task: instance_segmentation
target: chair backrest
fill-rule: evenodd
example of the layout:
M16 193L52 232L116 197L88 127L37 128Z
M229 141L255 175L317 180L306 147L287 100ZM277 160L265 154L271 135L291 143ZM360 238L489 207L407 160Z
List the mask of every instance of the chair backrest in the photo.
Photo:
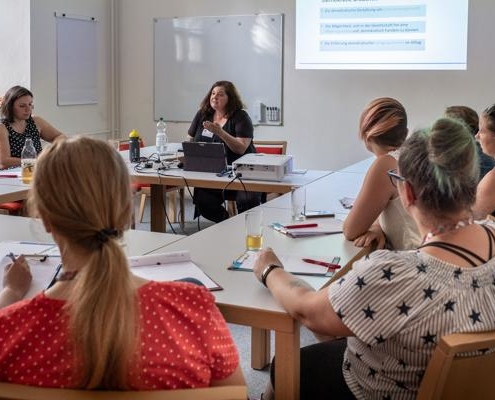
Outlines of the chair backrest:
M6 383L0 383L0 399L19 400L110 400L118 399L121 400L188 400L192 399L199 400L247 400L247 390L246 386L223 386L195 389L166 390L148 391L97 391L44 388Z
M252 141L258 153L271 154L280 154L285 155L286 153L287 141Z
M495 369L495 352L487 353L487 349L495 348L495 331L488 332L452 334L442 337L434 351L422 380L416 400L433 400L490 399L495 398L495 380L493 376ZM462 357L458 354L467 352L474 352L473 356Z

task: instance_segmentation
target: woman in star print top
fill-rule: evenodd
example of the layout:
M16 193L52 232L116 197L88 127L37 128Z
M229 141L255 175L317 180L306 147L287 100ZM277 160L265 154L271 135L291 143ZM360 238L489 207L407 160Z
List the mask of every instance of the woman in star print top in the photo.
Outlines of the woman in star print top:
M58 137L63 134L42 118L37 116L32 116L33 104L33 96L32 92L25 88L20 86L14 86L8 90L3 98L0 109L1 113L0 136L0 169L20 166L20 162L21 152L24 146L26 136L31 138L38 154L42 151L41 139L51 143Z
M96 389L123 389L144 390L207 387L213 385L239 384L243 381L236 348L225 321L216 306L212 295L206 288L185 282L159 282L147 281L132 275L120 243L124 230L129 228L133 205L127 168L121 156L105 142L85 137L77 137L69 139L60 139L42 152L38 159L29 201L60 248L63 268L58 280L52 287L31 299L20 301L0 310L0 381L37 386ZM11 293L23 294L19 287L7 287ZM58 190L60 182L64 182L63 190Z
M331 340L301 349L301 399L415 399L424 372L435 347L441 337L450 333L495 330L495 231L493 227L472 222L471 208L474 203L479 169L474 140L464 124L444 117L436 121L430 129L414 133L405 143L398 161L398 170L388 171L390 178L397 187L403 205L415 221L424 240L419 249L404 251L379 250L362 260L355 262L352 270L325 289L315 292L303 281L286 272L279 260L270 249L261 252L254 268L256 274L288 312L317 334L329 337L348 337L340 340Z

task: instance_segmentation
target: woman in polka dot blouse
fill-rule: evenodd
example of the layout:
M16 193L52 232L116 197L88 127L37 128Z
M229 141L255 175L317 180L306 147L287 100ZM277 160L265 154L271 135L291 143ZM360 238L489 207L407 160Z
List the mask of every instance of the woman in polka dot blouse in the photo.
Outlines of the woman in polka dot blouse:
M33 96L32 92L25 88L20 86L14 86L8 90L2 100L0 109L1 113L0 136L0 169L12 167L20 166L20 162L21 152L25 142L26 137L31 137L37 153L42 151L41 139L48 142L52 142L58 137L63 134L42 118L38 116L32 116L33 104Z
M279 260L271 250L261 252L255 266L255 273L290 314L320 335L348 338L320 343L301 349L301 399L415 399L424 373L433 351L442 336L453 333L489 331L495 329L495 230L493 225L473 223L471 210L475 200L479 166L474 139L466 126L456 120L441 118L429 129L415 133L406 140L398 160L398 169L386 173L397 187L403 206L416 222L424 241L418 249L403 251L379 250L354 263L352 270L325 289L315 292L303 281L285 272Z
M122 158L105 142L85 137L58 140L39 155L29 202L34 212L38 214L60 248L63 267L57 281L51 288L28 300L22 300L0 310L0 381L37 386L96 389L144 390L207 387L212 385L239 384L243 382L236 348L225 321L215 304L213 295L205 287L183 282L161 282L147 281L132 274L120 243L124 230L129 228L133 206L127 168Z

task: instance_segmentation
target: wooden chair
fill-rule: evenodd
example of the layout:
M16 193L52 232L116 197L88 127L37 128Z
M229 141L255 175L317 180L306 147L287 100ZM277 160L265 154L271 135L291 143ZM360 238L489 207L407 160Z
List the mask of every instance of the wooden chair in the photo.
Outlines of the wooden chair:
M247 390L246 386L223 386L195 389L165 390L149 391L98 391L43 388L7 383L0 383L0 399L19 400L112 400L116 399L123 400L189 400L193 399L198 400L247 400Z
M169 193L167 214L172 222L176 222L179 220L182 226L184 226L185 216L184 189L180 187L170 186L166 188L166 193ZM140 193L139 222L142 222L147 198L151 196L150 185L144 184L136 184L132 186L135 191ZM121 151L129 149L129 144L127 139L120 140L119 149ZM177 207L176 194L177 190L179 194L179 219L177 219L177 212L176 214ZM140 143L140 147L144 147L144 143L141 139Z
M257 141L253 140L253 143L256 149L257 153L268 154L273 154L286 155L287 141ZM230 216L233 216L237 214L236 203L232 200L227 201L227 210ZM262 193L261 198L261 202L264 203L272 197L277 197L279 194L272 194Z
M495 399L495 380L492 375L495 370L495 352L486 353L487 348L495 348L495 330L490 332L450 334L442 337L437 345L429 362L421 383L416 400L469 400L473 399L480 400ZM459 353L474 352L475 356L461 357Z

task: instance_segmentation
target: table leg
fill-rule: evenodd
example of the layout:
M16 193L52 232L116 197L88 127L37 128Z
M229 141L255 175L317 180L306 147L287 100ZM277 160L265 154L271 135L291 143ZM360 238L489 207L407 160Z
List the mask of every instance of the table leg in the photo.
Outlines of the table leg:
M265 366L269 364L270 360L270 330L252 327L251 332L251 366L253 369L260 370L265 368Z
M150 193L151 193L150 202L150 215L151 219L150 230L154 232L166 232L166 225L164 207L164 203L166 194L164 186L160 185L153 185L152 183Z
M300 325L295 319L293 322L293 329L291 333L275 331L275 355L276 359L275 366L275 400L298 400L300 395Z

